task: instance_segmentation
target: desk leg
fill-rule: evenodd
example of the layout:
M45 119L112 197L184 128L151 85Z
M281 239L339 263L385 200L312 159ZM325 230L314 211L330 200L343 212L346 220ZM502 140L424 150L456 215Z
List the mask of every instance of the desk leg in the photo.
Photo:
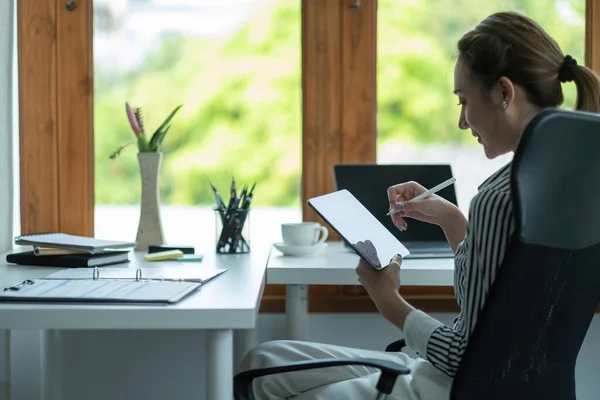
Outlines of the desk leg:
M307 340L308 336L308 290L307 285L286 285L286 329L287 339L294 340Z
M3 390L2 391L3 395L0 395L0 398L3 398L7 400L10 400L12 395L11 390L12 372L11 357L11 331L12 330L8 329L3 330L4 344L4 379L2 383Z
M257 336L256 329L242 329L234 331L234 369L237 367L245 355L253 348L257 345Z
M218 330L211 330L207 331L206 340L206 349L207 353L206 364L206 377L207 399L222 400L226 400L233 399L233 331L230 329L222 329Z
M43 330L41 333L41 392L43 400L58 400L62 399L61 389L62 383L62 344L59 330Z

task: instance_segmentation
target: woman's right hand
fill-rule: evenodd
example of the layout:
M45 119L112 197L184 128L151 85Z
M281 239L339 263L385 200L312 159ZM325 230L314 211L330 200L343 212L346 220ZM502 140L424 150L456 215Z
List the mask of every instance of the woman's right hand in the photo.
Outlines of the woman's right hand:
M392 186L388 188L388 196L390 204L390 209L395 209L395 202L403 202L405 207L391 216L393 222L395 226L402 230L406 230L407 226L406 217L438 225L442 225L457 208L454 204L435 194L433 194L424 199L411 201L410 200L428 190L416 182L411 181Z

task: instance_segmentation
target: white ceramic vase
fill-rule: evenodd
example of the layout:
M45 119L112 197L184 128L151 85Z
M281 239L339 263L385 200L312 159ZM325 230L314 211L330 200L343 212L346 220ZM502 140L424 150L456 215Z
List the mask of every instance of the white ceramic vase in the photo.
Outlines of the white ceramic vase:
M162 153L158 152L140 152L138 155L141 179L141 203L140 216L136 240L136 251L147 251L149 245L161 245L165 243L160 214L159 189L159 173L162 161Z

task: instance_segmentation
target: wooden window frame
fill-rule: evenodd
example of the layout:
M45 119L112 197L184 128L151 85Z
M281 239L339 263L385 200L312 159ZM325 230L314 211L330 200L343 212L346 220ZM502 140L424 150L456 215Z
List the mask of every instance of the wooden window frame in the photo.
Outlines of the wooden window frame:
M63 0L17 1L18 31L21 232L26 233L58 231L83 235L94 235L93 78L93 7L91 1L78 2L75 11L67 11ZM334 190L332 169L334 164L341 162L376 162L376 126L377 0L366 0L356 3L350 0L297 0L302 2L302 199L304 220L319 221L318 216L305 205L308 198ZM376 312L375 306L360 286L310 286L309 312ZM452 287L409 287L402 289L405 297L417 307L427 311L454 312L458 311ZM586 64L600 74L600 0L586 0ZM267 285L261 308L263 312L284 312L285 288L281 285Z
M94 162L93 139L93 59L92 34L93 18L91 1L77 2L76 12L66 11L65 1L57 0L17 1L17 10L19 97L20 178L21 230L22 234L42 232L61 232L84 235L94 235Z
M600 75L600 0L586 0L586 6L585 49L585 65L589 67L599 75Z

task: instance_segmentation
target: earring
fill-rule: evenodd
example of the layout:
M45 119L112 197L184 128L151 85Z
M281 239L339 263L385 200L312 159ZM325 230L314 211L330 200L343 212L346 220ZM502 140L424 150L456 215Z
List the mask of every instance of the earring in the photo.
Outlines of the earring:
M502 104L502 108L505 109L509 106L508 105L506 101L503 101Z

